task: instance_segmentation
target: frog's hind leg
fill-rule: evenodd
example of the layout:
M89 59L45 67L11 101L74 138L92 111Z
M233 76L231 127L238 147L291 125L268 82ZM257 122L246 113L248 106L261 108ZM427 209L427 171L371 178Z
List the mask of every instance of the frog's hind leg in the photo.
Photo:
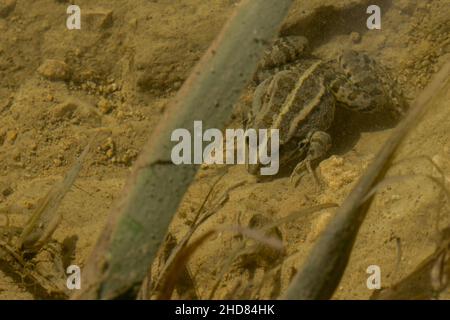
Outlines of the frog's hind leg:
M254 76L254 80L257 84L272 76L280 71L288 69L294 62L303 57L308 57L310 53L309 43L306 37L300 36L288 36L286 37L278 38L269 49L265 51L263 56L258 66L257 71Z
M309 43L306 37L300 36L288 36L279 38L275 41L269 50L265 51L264 55L259 64L259 68L266 69L277 67L290 63L302 56L305 56L309 54Z
M300 143L300 149L307 148L306 158L297 164L290 177L291 183L294 183L294 186L297 186L302 177L306 170L314 179L317 185L322 186L314 171L311 164L312 162L321 158L326 155L331 146L331 139L330 135L325 132L321 131L315 131L308 134L307 138Z

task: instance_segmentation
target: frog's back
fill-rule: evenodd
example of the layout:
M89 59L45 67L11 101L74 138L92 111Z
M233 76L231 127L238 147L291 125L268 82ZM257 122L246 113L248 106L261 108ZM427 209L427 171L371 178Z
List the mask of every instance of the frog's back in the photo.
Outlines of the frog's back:
M333 121L335 104L334 98L326 86L327 69L323 62L317 59L305 59L300 63L291 65L285 70L279 72L267 79L259 86L255 92L252 109L254 115L252 127L258 129L266 128L280 130L280 141L282 144L287 142L294 138L302 139L312 130L327 130Z

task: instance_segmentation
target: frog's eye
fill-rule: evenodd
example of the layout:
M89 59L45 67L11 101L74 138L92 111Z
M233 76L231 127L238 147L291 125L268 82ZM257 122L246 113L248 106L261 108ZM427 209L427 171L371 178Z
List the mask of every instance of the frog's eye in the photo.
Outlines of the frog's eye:
M304 140L300 142L299 141L298 148L300 150L302 150L306 148L308 144L308 142Z
M371 59L365 54L363 54L363 58L365 63L368 64L372 63L371 62Z

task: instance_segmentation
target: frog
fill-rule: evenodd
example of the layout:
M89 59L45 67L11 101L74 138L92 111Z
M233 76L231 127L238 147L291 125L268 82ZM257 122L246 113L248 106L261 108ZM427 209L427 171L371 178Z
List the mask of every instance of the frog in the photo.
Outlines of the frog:
M298 161L290 176L290 181L297 186L304 173L310 173L317 185L323 186L313 169L313 164L322 159L327 155L332 145L332 138L327 131L333 123L338 106L352 111L369 114L387 112L397 119L406 112L407 106L402 94L385 68L366 53L348 49L341 50L335 59L323 60L311 54L308 40L302 36L288 36L277 39L271 48L265 52L259 64L253 80L255 88L250 109L245 118L245 127L255 129L279 129L279 146L280 166L282 167L293 161ZM246 163L249 174L259 176L261 165Z

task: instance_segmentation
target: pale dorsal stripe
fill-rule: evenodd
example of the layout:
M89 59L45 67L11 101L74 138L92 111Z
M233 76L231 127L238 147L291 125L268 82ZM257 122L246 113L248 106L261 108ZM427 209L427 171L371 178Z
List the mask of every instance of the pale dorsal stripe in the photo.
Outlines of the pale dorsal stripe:
M288 133L288 137L292 137L294 135L298 128L299 123L305 119L310 113L320 102L320 101L325 93L326 88L325 87L322 82L319 93L315 96L315 98L308 103L302 110L302 112L297 115L291 122L291 124Z
M290 93L284 102L278 117L274 123L274 128L280 128L281 122L286 114L290 111L297 92L303 84L315 70L322 62L318 60L307 69L297 81L294 88ZM318 101L322 95L325 89L322 84L321 92L317 95L316 95L315 99L302 108L301 112L295 118L296 124L307 117ZM291 136L292 126L289 131L289 137Z

